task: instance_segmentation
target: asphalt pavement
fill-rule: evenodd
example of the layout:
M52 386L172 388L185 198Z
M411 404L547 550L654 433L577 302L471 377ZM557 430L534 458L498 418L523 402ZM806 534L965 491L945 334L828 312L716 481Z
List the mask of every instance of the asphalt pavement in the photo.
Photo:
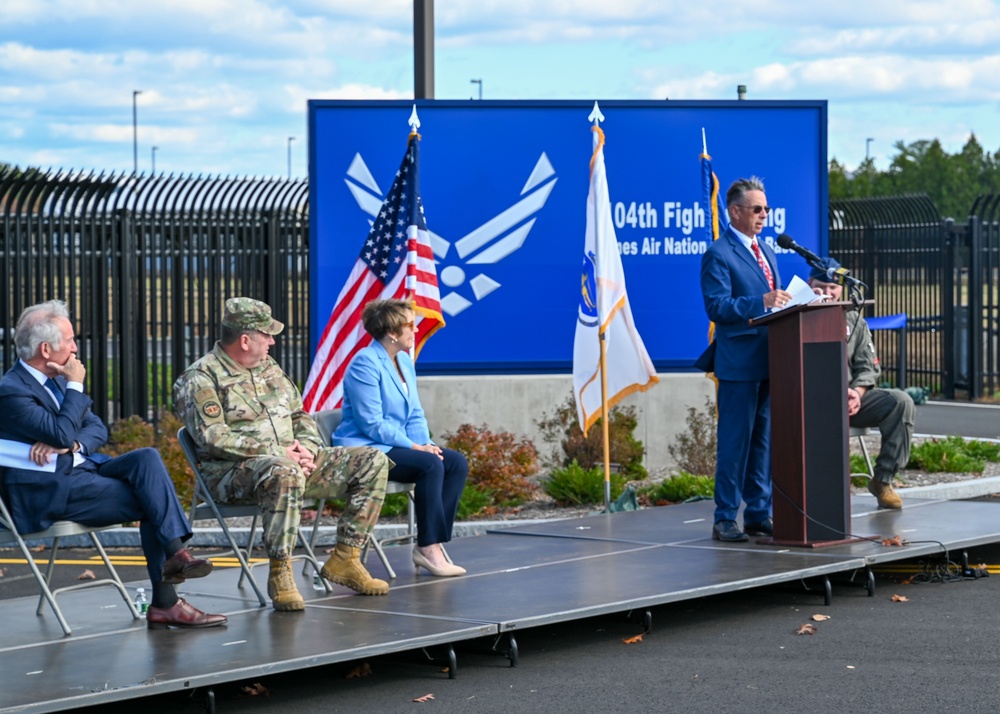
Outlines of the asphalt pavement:
M915 433L919 435L959 435L970 438L1000 439L1000 404L976 404L965 402L928 402L917 407L915 422Z

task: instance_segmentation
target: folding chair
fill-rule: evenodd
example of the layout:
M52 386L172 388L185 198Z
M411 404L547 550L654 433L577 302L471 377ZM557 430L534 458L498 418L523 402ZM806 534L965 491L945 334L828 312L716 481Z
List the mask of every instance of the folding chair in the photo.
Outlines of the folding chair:
M241 573L237 586L242 589L244 580L249 582L256 595L261 607L267 606L267 600L254 578L252 572L252 566L249 562L260 516L259 506L255 504L217 504L202 474L193 439L185 427L181 427L178 432L178 440L195 474L195 487L190 514L190 521L213 519L218 523L232 550L207 556L213 558L235 556L240 564ZM226 519L250 516L252 518L245 547L241 547L227 525ZM305 559L319 573L320 567L316 560L311 544L298 529L298 540L307 552L301 556L293 556L292 560ZM330 586L323 580L325 592L330 592Z
M116 525L97 527L86 526L70 521L60 521L53 523L47 530L22 535L17 530L12 517L4 500L0 497L0 544L16 543L27 562L39 586L40 594L36 615L41 616L44 603L48 602L66 636L70 636L72 632L55 599L58 595L65 592L101 586L110 586L116 588L126 604L134 620L142 619L95 532L120 526ZM82 582L52 590L50 585L60 541L64 536L88 534L103 561L111 577L103 579ZM39 569L31 555L25 541L53 539L48 565L44 574Z
M870 478L874 478L874 471L870 455L866 444L864 438L869 432L868 427L849 427L849 438L857 437L868 471L866 475Z
M401 483L387 480L386 489L386 494L401 493L407 493L408 517L408 529L405 535L391 537L379 540L374 533L370 537L368 545L374 549L385 567L390 579L396 579L396 574L383 550L383 545L396 542L403 542L412 543L416 541L415 511L413 499L415 484ZM332 436L342 419L342 413L340 409L333 409L319 412L313 415L325 445L332 445ZM310 537L310 541L313 546L318 536L319 519L324 505L321 501L317 509L317 518Z

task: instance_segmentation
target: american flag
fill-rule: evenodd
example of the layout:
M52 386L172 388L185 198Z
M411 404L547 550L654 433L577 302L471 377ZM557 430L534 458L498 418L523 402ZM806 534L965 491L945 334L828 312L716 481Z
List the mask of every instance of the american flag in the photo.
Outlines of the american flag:
M415 356L429 337L444 324L435 264L419 191L419 135L414 131L410 135L405 156L347 281L336 301L328 323L322 334L304 391L304 409L311 413L340 407L343 399L343 377L353 356L373 340L361 323L362 308L373 299L404 298L413 300L416 320Z

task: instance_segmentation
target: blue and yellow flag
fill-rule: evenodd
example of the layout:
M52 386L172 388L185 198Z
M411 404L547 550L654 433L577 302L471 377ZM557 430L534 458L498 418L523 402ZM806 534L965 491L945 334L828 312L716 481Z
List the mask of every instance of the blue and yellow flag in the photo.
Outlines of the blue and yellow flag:
M717 240L721 233L727 228L726 214L718 179L712 169L711 157L704 149L700 156L702 175L702 205L710 217L706 221L706 237L712 241Z

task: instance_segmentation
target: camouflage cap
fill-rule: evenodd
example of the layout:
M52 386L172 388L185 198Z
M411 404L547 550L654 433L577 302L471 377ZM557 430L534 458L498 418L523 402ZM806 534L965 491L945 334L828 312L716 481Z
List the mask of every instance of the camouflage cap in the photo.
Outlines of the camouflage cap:
M284 324L272 318L271 309L266 303L250 298L238 297L228 299L225 304L225 310L222 322L223 326L231 329L244 331L255 330L270 335L279 335L284 328Z

